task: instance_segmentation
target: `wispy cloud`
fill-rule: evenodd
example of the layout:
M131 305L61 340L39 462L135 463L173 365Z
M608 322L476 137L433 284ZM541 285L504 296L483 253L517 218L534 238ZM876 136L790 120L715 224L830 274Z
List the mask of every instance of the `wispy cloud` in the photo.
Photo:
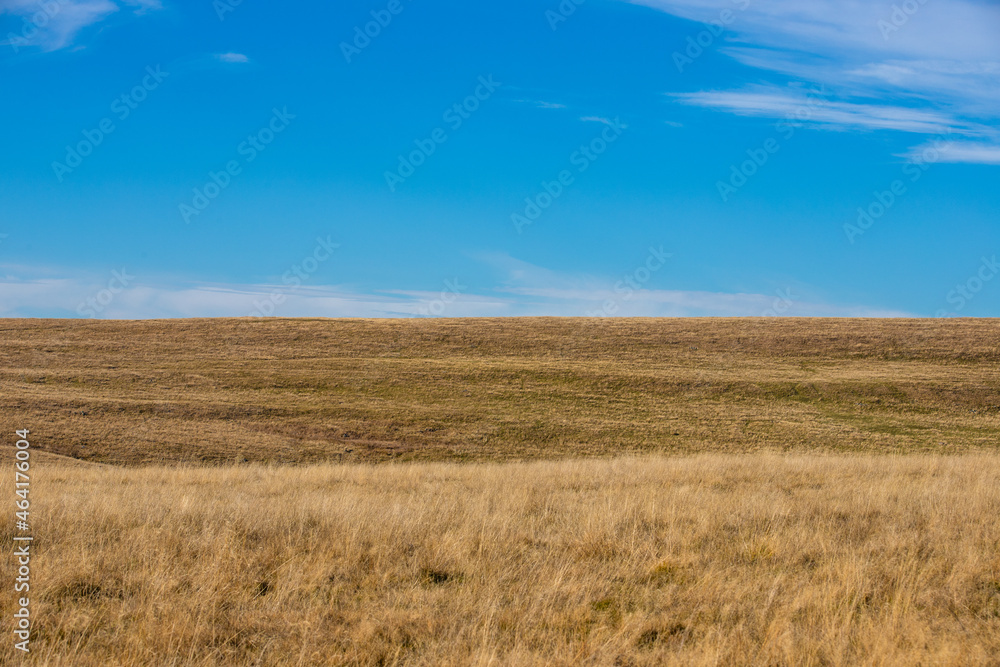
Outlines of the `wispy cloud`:
M513 99L512 102L519 104L524 104L536 107L541 109L556 110L568 108L566 104L559 103L536 99Z
M245 55L240 53L228 52L226 53L216 54L216 58L220 61L226 63L249 63L249 58Z
M809 109L808 119L801 122L838 130L858 129L893 130L922 134L939 134L949 130L963 134L988 134L989 128L962 121L944 112L898 106L827 100L812 98L775 86L755 86L744 90L732 91L710 91L671 94L670 96L686 104L727 111L741 115L776 118L795 117L797 111L805 107Z
M567 316L578 316L601 310L605 303L615 302L615 316L652 317L754 316L760 316L774 307L777 294L729 293L667 289L668 277L664 274L651 281L641 289L624 291L616 278L554 271L525 262L501 253L495 253L481 258L503 272L504 278L495 291L500 294L514 295L518 310L526 314L549 313ZM863 306L827 304L807 297L807 289L790 301L783 302L782 314L788 316L845 317L907 317L911 315L900 311Z
M260 304L271 301L275 316L364 317L411 317L426 311L426 304L440 296L438 291L359 291L346 286L333 285L302 287L265 284L191 284L165 280L143 280L141 275L109 298L100 297L109 288L108 276L66 277L58 271L9 266L0 268L0 293L0 317L80 317L96 299L100 306L98 317L109 319L142 319L188 317L243 317L260 310ZM581 316L600 309L609 299L617 303L615 316L668 317L701 316L759 316L774 306L775 294L729 293L675 290L652 284L625 297L615 287L615 278L581 274L570 274L539 267L504 254L492 254L479 258L498 271L499 278L495 287L459 294L443 313L450 317L495 316ZM902 312L863 306L827 304L803 297L793 299L781 313L792 316L867 317L910 316ZM279 304L271 300L276 291L282 295Z
M614 126L613 121L609 118L597 116L584 116L579 119L584 122L595 122L603 124L610 126Z
M893 57L909 60L928 59L970 62L995 58L998 52L996 33L1000 18L1000 8L994 3L982 0L949 0L945 2L926 2L905 19L905 23L886 33L879 22L892 22L893 4L902 5L891 1L829 0L822 2L802 2L798 0L771 0L764 2L721 0L629 0L634 4L646 5L680 17L700 22L716 20L723 9L733 10L737 18L726 28L733 33L734 42L822 56L850 56L858 60L882 60Z
M100 23L124 8L137 16L162 7L159 0L53 0L42 4L34 0L1 0L0 5L0 16L5 14L21 19L21 23L8 31L2 43L17 48L33 47L48 52L79 45L76 38L85 28Z
M971 142L952 142L947 149L936 153L937 157L936 161L944 163L963 163L993 165L1000 165L1000 144L977 143ZM900 157L919 158L927 150L935 148L931 142L914 148L910 153Z
M561 303L564 315L580 314L600 308L602 303L612 300L617 305L614 316L633 317L755 317L772 310L776 300L781 301L774 295L762 294L648 289L637 292L629 300L624 300L618 292L609 288L598 290L581 290L550 288L507 288L508 293L544 299L546 303ZM913 317L901 311L860 306L845 306L811 302L791 302L783 312L783 316L821 317Z
M918 3L915 11L903 12L902 3L831 0L811 3L798 0L773 0L766 2L735 3L740 7L721 41L721 52L748 66L795 79L825 84L831 91L831 99L819 106L812 126L828 129L864 128L938 135L944 125L953 132L982 136L984 150L956 152L952 158L978 162L997 141L994 128L1000 115L1000 91L995 82L1000 69L1000 4L978 0ZM780 85L749 90L696 92L677 96L678 101L745 115L782 117L795 99L778 92ZM692 21L707 22L717 18L721 10L734 8L733 0L630 0Z

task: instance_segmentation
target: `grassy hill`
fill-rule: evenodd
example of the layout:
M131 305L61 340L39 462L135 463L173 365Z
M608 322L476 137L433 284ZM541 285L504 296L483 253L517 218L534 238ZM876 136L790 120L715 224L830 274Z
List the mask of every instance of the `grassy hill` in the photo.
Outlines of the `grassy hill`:
M524 319L409 320L233 319L125 322L0 320L1 429L31 428L36 446L54 455L114 464L193 463L424 460L506 460L642 453L789 451L950 452L997 450L1000 430L1000 320L693 319Z
M31 430L32 653L26 664L96 666L115 665L699 665L991 664L1000 649L1000 464L1000 322L985 320L595 320L589 319L297 320L0 321L0 459L11 464L15 428ZM0 517L3 548L11 552L20 531L13 510ZM0 665L21 659L10 641L0 648ZM13 474L0 475L0 493L14 501Z

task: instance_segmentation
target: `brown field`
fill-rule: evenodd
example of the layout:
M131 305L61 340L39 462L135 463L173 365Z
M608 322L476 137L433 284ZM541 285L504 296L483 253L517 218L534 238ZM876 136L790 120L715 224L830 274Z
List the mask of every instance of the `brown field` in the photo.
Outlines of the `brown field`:
M0 433L31 427L46 451L82 460L117 464L266 462L283 463L406 460L478 461L654 453L785 451L936 452L996 451L1000 436L1000 320L815 320L759 319L602 320L592 319L357 320L199 320L127 322L0 320Z
M1000 665L1000 458L994 455L953 456L789 455L760 454L523 463L338 465L294 467L138 468L39 465L34 490L39 554L34 570L36 628L31 664L81 667L115 665L656 665ZM14 664L9 639L0 649L0 663ZM5 511L4 534L14 530Z
M509 320L211 320L132 322L0 320L0 497L4 497L0 664L78 666L139 665L1000 665L1000 320L625 320L515 319ZM26 658L13 649L13 433L31 429L32 653Z

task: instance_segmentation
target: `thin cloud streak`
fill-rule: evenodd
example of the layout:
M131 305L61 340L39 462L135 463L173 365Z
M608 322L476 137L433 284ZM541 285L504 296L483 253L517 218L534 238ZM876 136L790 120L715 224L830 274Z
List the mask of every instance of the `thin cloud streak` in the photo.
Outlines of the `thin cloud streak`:
M1000 165L1000 145L992 144L981 144L969 142L954 142L947 149L936 153L936 162L956 164L960 163L990 165ZM899 157L912 158L919 158L925 150L934 149L934 144L926 144L914 148L910 153Z
M670 94L684 104L726 111L740 115L771 117L795 116L796 111L808 105L809 119L801 122L837 130L857 129L892 130L921 134L938 134L948 131L969 134L983 134L988 128L978 128L938 112L891 106L832 101L785 94L777 88L759 87L755 89L740 91L712 91Z
M174 284L164 281L153 283L136 280L110 295L107 277L59 278L51 271L43 271L38 278L22 280L9 276L0 278L0 317L83 317L102 292L106 292L96 315L103 319L148 319L190 317L242 317L257 313L289 317L414 317L428 312L428 305L441 297L441 291L386 291L362 292L340 285L293 287L284 285ZM774 307L775 295L655 289L640 289L626 296L608 286L607 280L595 276L562 274L506 256L495 255L487 260L505 273L496 288L458 293L434 314L449 317L528 316L581 316L599 310L608 300L616 303L615 316L664 317L706 316L760 316ZM855 317L905 317L908 313L861 306L838 306L795 298L779 311L786 316Z
M606 301L613 301L616 307L614 316L665 317L690 317L713 316L717 317L760 316L772 309L777 298L773 295L745 293L717 293L713 292L646 289L637 292L626 300L621 294L610 289L594 291L545 288L506 288L505 292L575 305L577 315L598 308ZM914 317L907 312L858 306L840 306L817 303L792 301L781 316L824 317Z
M950 160L990 164L984 157L1000 137L995 130L1000 91L995 84L1000 68L1000 5L972 0L922 3L915 12L903 13L892 4L842 0L807 4L796 0L774 0L766 3L728 0L629 0L682 18L703 23L718 19L720 11L731 10L736 18L729 24L719 52L753 68L827 86L835 99L819 104L812 127L903 131L920 134L940 134L945 127L954 133L983 136L981 149L955 152ZM674 97L681 103L714 108L736 114L780 117L788 112L791 97L740 90L680 93ZM879 104L874 101L892 99L894 104Z
M142 15L149 11L163 8L159 0L121 0L117 2L110 0L52 0L47 3L40 3L34 0L3 0L0 4L0 16L8 14L22 19L22 25L9 32L2 44L11 45L19 49L25 47L37 47L45 53L80 45L76 41L80 32L92 25L100 23L124 8L131 8L134 15Z
M248 63L249 59L246 55L239 53L229 52L227 53L216 54L216 58L220 61L226 63Z

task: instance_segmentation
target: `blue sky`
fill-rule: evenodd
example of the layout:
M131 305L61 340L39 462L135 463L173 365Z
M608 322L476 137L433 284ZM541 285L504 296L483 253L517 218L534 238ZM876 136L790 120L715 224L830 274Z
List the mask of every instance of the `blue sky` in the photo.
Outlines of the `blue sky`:
M972 0L879 1L607 0L484 3L396 0L278 6L253 0L0 0L0 75L3 81L0 145L0 316L134 318L213 316L801 315L822 316L998 316L1000 177L1000 7Z

